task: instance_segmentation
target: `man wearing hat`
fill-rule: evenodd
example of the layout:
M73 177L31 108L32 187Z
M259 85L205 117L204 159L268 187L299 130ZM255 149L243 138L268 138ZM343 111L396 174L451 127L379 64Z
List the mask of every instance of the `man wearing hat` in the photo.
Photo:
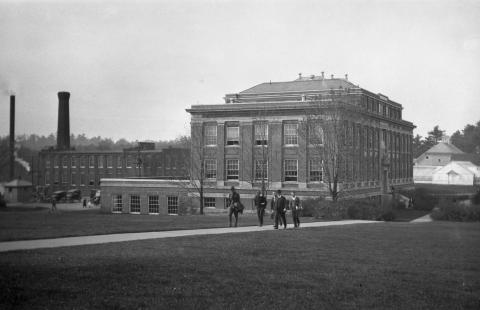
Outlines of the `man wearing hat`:
M234 186L231 187L231 192L228 199L229 205L229 221L230 225L228 226L232 227L232 213L235 217L235 227L237 227L238 221L238 212L242 213L243 211L243 206L240 201L240 196L236 191Z
M276 207L275 224L274 229L278 229L278 225L279 221L283 222L285 230L287 227L286 217L285 215L287 208L287 203L285 197L282 195L281 190L277 190L277 196Z

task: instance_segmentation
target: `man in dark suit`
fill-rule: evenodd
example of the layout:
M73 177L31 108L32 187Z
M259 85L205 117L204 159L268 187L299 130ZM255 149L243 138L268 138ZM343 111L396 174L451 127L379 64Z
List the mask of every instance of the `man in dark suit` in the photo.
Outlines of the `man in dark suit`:
M230 225L228 226L232 227L232 213L235 217L235 227L237 227L238 221L238 213L244 212L243 211L243 206L240 201L240 196L236 191L234 186L232 186L231 189L231 194L230 194L228 199L229 207L229 221Z
M290 208L292 212L292 216L294 224L295 229L296 228L300 227L299 212L300 214L301 208L300 199L295 194L295 192L292 192L291 195Z
M274 229L278 229L278 225L279 221L283 222L285 230L287 227L286 217L285 215L287 208L287 202L284 196L282 195L281 190L277 190L277 197L275 209L276 209L275 224Z
M263 225L263 219L265 211L267 205L267 201L265 196L264 193L259 191L257 194L257 196L255 198L255 204L257 208L257 214L259 221L259 226L262 227Z

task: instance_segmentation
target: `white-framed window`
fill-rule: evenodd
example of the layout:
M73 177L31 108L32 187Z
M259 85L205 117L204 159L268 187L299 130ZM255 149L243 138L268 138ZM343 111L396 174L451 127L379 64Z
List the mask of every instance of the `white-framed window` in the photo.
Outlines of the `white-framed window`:
M123 202L122 195L120 194L116 195L113 195L112 200L113 198L112 213L121 213L123 208Z
M229 145L239 145L239 127L237 126L227 126L226 131L226 144Z
M205 145L208 146L212 146L217 145L217 126L215 125L207 125L204 127L205 135Z
M65 154L63 157L62 155L62 167L64 168L68 168L68 158Z
M113 166L113 157L112 155L108 155L106 156L107 168L112 168Z
M267 180L268 178L268 161L266 160L260 159L262 160L255 160L255 180Z
M215 159L206 159L205 162L204 166L205 172L205 178L208 179L216 179L217 168L216 161Z
M51 160L49 156L46 156L45 159L45 168L50 168L51 166Z
M77 158L74 156L72 156L71 159L71 168L76 168L77 164Z
M103 168L104 166L104 156L100 155L97 158L97 167L99 168Z
M80 186L85 186L86 182L86 177L84 173L81 173L80 176Z
M95 164L95 158L92 154L92 156L89 156L89 168L94 168Z
M80 166L81 168L85 168L86 164L86 156L81 156L80 159Z
M178 214L178 196L167 196L167 210L168 214Z
M239 178L239 160L233 159L230 159L226 160L226 179L229 180L238 180Z
M58 170L54 172L54 184L59 184L60 178Z
M95 175L93 174L89 174L88 176L89 184L87 185L94 186L95 184Z
M254 125L255 145L262 145L266 146L268 143L268 123L262 122L264 123L258 123Z
M319 182L323 181L323 164L321 159L311 159L309 162L309 181L312 182Z
M215 197L204 197L204 207L213 208L217 207L216 206L216 201Z
M132 155L127 155L126 160L126 168L132 168L133 160L133 159Z
M157 195L149 195L148 198L149 214L159 214L159 196Z
M117 167L118 168L123 168L123 160L122 155L121 157L120 155L116 157Z
M289 159L284 161L284 179L285 181L289 181L296 182L298 179L298 161Z
M54 156L54 168L58 168L59 166L59 156Z
M50 185L50 172L46 171L48 172L45 172L45 185Z
M77 181L76 178L76 174L77 173L73 172L71 174L71 184L72 186L76 186Z
M324 132L322 127L320 123L316 122L311 122L309 125L309 143L312 145L323 145L324 141Z
M138 195L130 195L130 213L136 213L136 214L140 213L140 196Z
M288 123L284 124L284 144L287 145L297 145L298 143L298 124L296 123Z

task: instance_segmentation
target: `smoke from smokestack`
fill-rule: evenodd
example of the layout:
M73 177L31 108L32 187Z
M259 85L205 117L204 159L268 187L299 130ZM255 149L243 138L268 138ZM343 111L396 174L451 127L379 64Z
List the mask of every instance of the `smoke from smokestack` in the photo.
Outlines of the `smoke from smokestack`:
M70 137L69 114L69 104L70 92L59 92L58 95L59 102L58 111L58 116L57 139L57 149L62 150L66 150L70 149Z
M27 172L30 172L31 168L29 162L19 157L18 156L16 150L14 153L14 160L24 167Z

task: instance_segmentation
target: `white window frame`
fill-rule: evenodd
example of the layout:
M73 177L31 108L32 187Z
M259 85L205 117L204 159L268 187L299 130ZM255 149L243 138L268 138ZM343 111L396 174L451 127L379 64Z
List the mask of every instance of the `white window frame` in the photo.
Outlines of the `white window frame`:
M103 155L99 155L98 157L97 155L97 167L100 168L104 168L104 157Z
M298 145L298 123L284 123L284 145Z
M129 203L130 213L133 214L140 214L141 210L141 199L140 195L135 194L131 194L130 196ZM135 211L133 211L133 207L135 207ZM138 212L137 209L137 205L138 207Z
M123 209L123 198L121 194L117 194L112 196L112 213L122 213Z
M284 181L287 182L298 182L298 160L294 159L285 159L284 162ZM295 170L290 169L291 167L292 169L293 165L287 165L288 162L288 164L295 163ZM286 169L289 168L288 170Z
M68 183L68 174L64 172L66 171L62 171L61 176L61 184L63 185L67 185Z
M76 186L76 172L72 172L71 175L71 184L72 186Z
M319 159L310 159L309 162L309 182L316 182L318 183L323 182L324 171L323 164L323 160ZM319 175L317 176L312 176L313 171L314 172L319 172ZM319 165L319 169L317 170L316 164L317 165ZM313 167L315 167L315 170L313 170ZM319 180L316 179L319 177Z
M204 197L204 207L207 208L216 208L216 198L214 197Z
M45 185L50 185L50 173L51 172L47 171L45 173Z
M45 159L45 168L50 168L51 166L51 158L48 156L46 156Z
M316 122L311 122L309 128L309 144L319 146L324 145L324 131L320 123Z
M72 156L71 159L71 168L76 168L77 166L77 158L76 156Z
M86 184L86 178L85 173L80 173L80 186L85 186Z
M239 180L239 160L237 159L228 159L227 158L225 168L226 166L225 172L226 170L226 180ZM234 173L236 170L236 174Z
M179 204L178 200L178 196L173 195L169 195L166 197L167 201L167 213L170 215L178 215Z
M119 169L123 168L123 157L121 156L117 156L116 159L116 164L117 168L121 168Z
M80 168L85 168L85 161L87 160L86 158L88 157L84 156L80 156L80 161L79 165L80 163Z
M217 178L217 164L216 159L205 159L204 164L204 170L205 176L204 174L205 179L214 180Z
M227 126L226 129L226 145L228 146L239 145L240 143L240 128L237 124L236 126Z
M59 160L60 160L58 155L56 156L54 156L54 168L58 168L59 166Z
M207 125L204 127L205 137L205 146L216 146L217 144L217 126L215 125Z
M255 180L260 181L264 180L264 181L268 180L268 160L258 159L257 158L254 162L254 172ZM265 172L263 178L261 176L261 171L257 170L262 167ZM263 165L263 167L260 166Z
M160 203L159 196L157 195L149 195L148 198L148 202L149 214L159 214L160 207Z
M88 159L89 167L90 168L95 168L95 156L91 155L90 155Z
M262 123L258 123L254 124L254 131L255 145L260 146L267 146L268 144L268 123L264 122L260 122Z
M112 155L108 155L106 156L107 168L113 168L113 157Z

